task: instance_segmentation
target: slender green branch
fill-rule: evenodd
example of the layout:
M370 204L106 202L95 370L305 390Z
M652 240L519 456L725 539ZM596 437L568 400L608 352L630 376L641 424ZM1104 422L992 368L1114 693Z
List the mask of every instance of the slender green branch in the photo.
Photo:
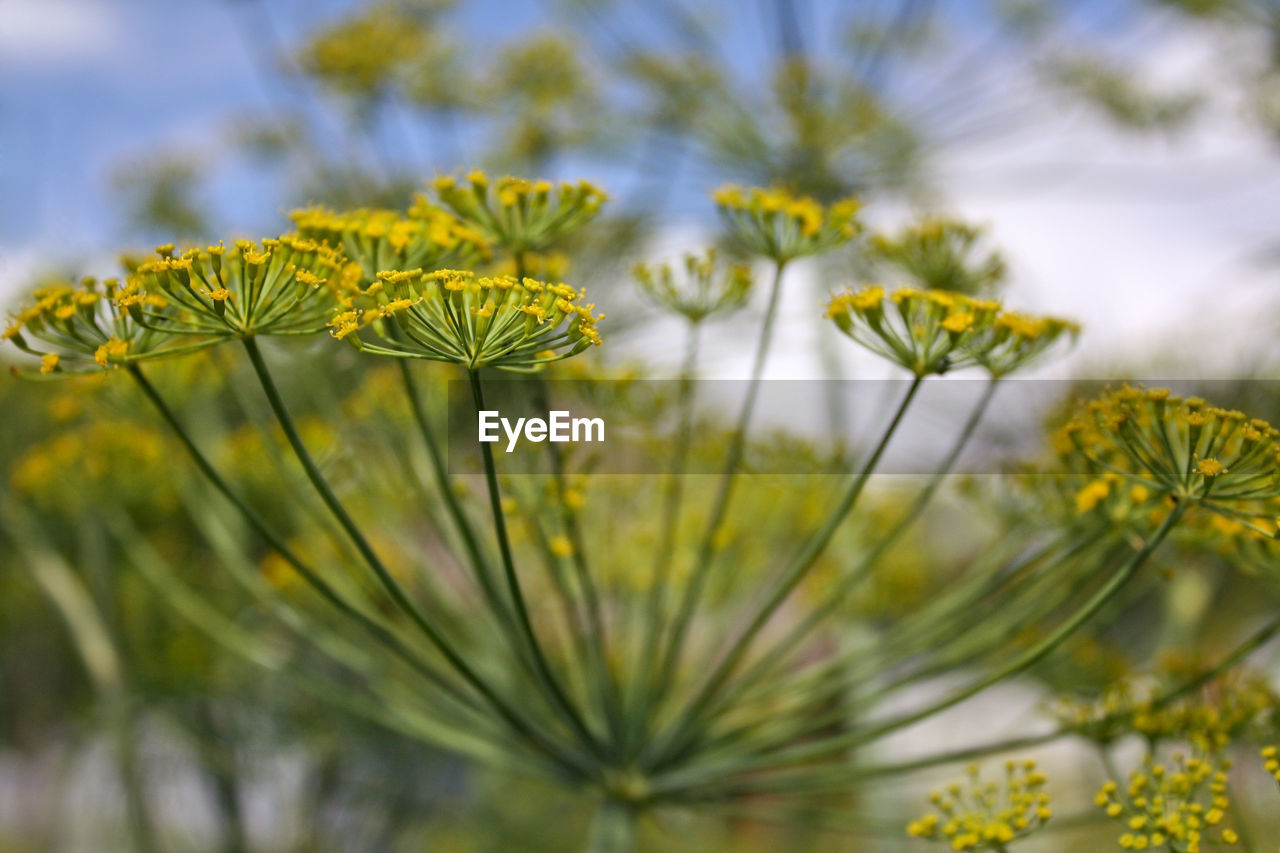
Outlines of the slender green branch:
M990 687L1024 671L1047 656L1106 605L1137 571L1173 528L1187 509L1186 502L1179 502L1161 525L1116 573L1078 610L1041 641L988 675L938 701L924 707L846 734L751 759L724 762L724 767L707 767L694 771L679 771L669 774L667 781L654 786L670 794L683 785L671 785L671 779L687 775L691 778L703 778L712 773L721 778L725 772L740 773L778 770L788 766L809 763L875 740L956 706ZM1063 731L1010 742L1020 746L1039 743L1059 737Z
M609 797L601 802L591 820L591 825L587 832L586 844L582 848L583 853L630 853L636 848L636 823L637 815L634 807Z
M588 643L599 698L614 744L622 739L623 723L616 682L607 664L609 656L609 636L605 629L602 601L588 564L586 546L575 511L568 497L568 483L563 454L555 443L547 442L546 447L551 464L561 522L571 547L570 560L578 586L581 590L593 642ZM544 410L550 410L545 380L538 374L532 380L537 405Z
M661 639L662 616L666 606L685 477L685 468L691 443L695 393L694 379L699 351L701 323L691 322L688 329L685 353L680 374L677 404L677 429L674 448L665 483L662 515L643 627L637 657L636 673L631 686L631 713L629 717L627 752L632 751L640 738L648 715L648 700L653 675L654 657L651 653Z
M460 502L448 474L444 459L417 386L413 379L408 359L396 359L404 389L417 426L427 451L438 490L471 562L483 595L501 626L508 626L511 613L510 604L504 598L490 569L488 561L482 553L477 535Z
M496 689L471 666L445 635L434 626L417 607L381 561L334 493L303 443L254 339L248 336L242 340L267 399L290 445L316 491L352 541L394 603L404 612L431 643L472 688L482 695L509 724L534 744L554 757L561 757L564 753L507 701L499 695Z
M649 711L662 700L672 685L692 619L711 573L716 551L716 542L728 511L744 453L748 430L755 410L763 374L774 334L786 261L778 261L776 267L760 336L754 357L746 394L739 412L706 529L701 539L692 575L685 589L663 650Z
M893 528L878 540L874 546L859 558L855 566L809 615L786 636L740 680L738 684L749 684L785 659L788 654L823 622L833 614L856 585L867 577L881 559L922 514L968 444L987 409L998 386L998 379L992 379L986 385L985 390L966 421L959 436L937 470Z
M142 373L138 365L129 365L128 371L178 439L203 476L243 516L246 521L320 596L340 613L361 625L367 632L429 681L466 705L474 706L473 700L444 674L410 650L398 636L347 600L313 568L303 561L268 524L265 519L235 492L199 448L155 387Z
M666 745L656 751L656 766L662 766L676 755L687 743L687 739L698 724L718 691L732 675L749 649L752 642L777 610L801 581L823 552L857 502L921 386L924 378L917 376L912 381L875 447L824 524L784 570L781 579L730 647L699 692L682 713Z
M559 706L571 728L589 749L598 753L602 747L587 727L580 713L569 698L552 670L534 630L515 567L501 502L501 496L491 445L485 441L480 443L498 548L505 577L517 622L529 645L529 649L543 685L557 706ZM477 412L486 410L481 380L476 370L469 369L468 376Z

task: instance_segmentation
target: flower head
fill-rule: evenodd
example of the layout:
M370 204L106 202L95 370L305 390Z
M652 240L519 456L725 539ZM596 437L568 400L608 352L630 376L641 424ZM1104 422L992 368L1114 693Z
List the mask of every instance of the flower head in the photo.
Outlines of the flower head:
M30 303L13 316L1 336L27 353L40 357L39 374L60 376L88 372L191 349L189 341L177 341L173 335L139 323L137 317L141 311L157 312L169 310L169 301L162 295L143 293L136 278L131 277L125 284L115 279L101 280L84 278L78 286L61 282L44 285L32 291Z
M655 266L639 263L634 269L634 274L642 289L657 303L683 316L692 323L699 323L714 314L730 313L746 305L752 285L750 269L743 265L733 265L723 270L717 269L715 250L709 250L702 257L688 253L683 260L683 280L678 282L671 266L666 264Z
M1176 754L1171 767L1159 763L1150 755L1145 758L1142 767L1133 771L1124 790L1114 781L1107 782L1095 797L1095 802L1110 817L1123 822L1127 830L1118 839L1120 847L1127 850L1157 849L1163 846L1187 853L1199 853L1203 843L1212 841L1231 844L1239 838L1233 830L1221 827L1230 805L1227 793L1227 772L1231 763L1225 759L1217 763L1201 758Z
M137 291L119 300L139 324L168 333L211 337L215 340L264 334L309 334L323 329L331 311L344 263L342 255L328 244L293 234L256 243L238 240L230 249L220 244L173 255L172 247L160 247L157 258L136 266ZM166 300L166 311L153 310L146 302L155 296Z
M1151 744L1174 742L1190 743L1201 755L1219 754L1239 737L1266 718L1279 699L1265 677L1257 673L1234 671L1196 690L1171 700L1164 698L1196 673L1180 673L1166 667L1153 679L1125 678L1109 685L1097 698L1086 700L1064 697L1055 702L1054 711L1061 723L1077 729L1100 744L1108 744L1130 733L1140 734Z
M857 219L860 204L852 199L845 199L826 206L809 197L795 195L784 189L745 188L729 185L715 191L713 198L732 235L752 252L782 262L822 252L849 241L856 236L861 226Z
M540 251L589 222L597 215L608 197L604 191L587 181L554 185L548 181L503 176L494 181L482 172L471 172L462 182L451 176L441 176L434 181L432 186L441 204L481 232L488 241L512 252Z
M1078 455L1095 469L1109 471L1181 500L1193 500L1209 509L1248 524L1263 511L1258 504L1280 497L1280 433L1266 422L1250 418L1242 412L1210 406L1202 398L1179 398L1162 389L1147 390L1126 385L1085 403L1060 432L1057 442L1067 456ZM1270 527L1274 514L1268 512L1265 519Z
M582 293L570 286L508 276L480 277L466 271L442 270L430 273L417 269L405 271L382 271L367 289L342 298L342 307L329 322L332 336L352 342L358 349L379 354L451 362L475 368L486 366L524 372L575 354L602 342L595 324L604 317L592 315L594 305L581 303ZM368 343L360 334L370 328L382 342Z
M1035 317L1005 310L995 317L994 322L971 336L967 344L974 361L995 377L1005 376L1028 365L1059 344L1075 342L1081 327L1073 321L1049 316Z
M294 211L291 216L302 237L341 247L347 258L359 264L364 280L372 281L379 270L468 266L473 262L488 255L488 245L480 232L447 212L419 200L406 215L384 209L360 209L337 213L321 206Z
M402 67L421 54L430 34L425 22L396 3L375 3L313 35L296 56L299 66L323 85L343 95L375 99L385 94L396 80Z
M840 330L863 346L920 376L939 374L976 363L974 352L968 345L976 336L990 328L999 313L999 303L974 299L946 291L923 291L905 288L888 295L883 287L871 286L858 290L848 290L833 297L829 303L826 316L834 321Z
M910 823L906 830L910 836L948 843L954 851L1003 851L1011 842L1024 838L1045 825L1052 817L1049 795L1043 791L1046 779L1032 761L1008 761L1003 782L983 782L977 766L969 767L967 787L954 783L945 790L933 792L930 799L936 810Z
M526 252L521 259L522 263L517 264L515 257L508 257L497 260L483 270L490 275L516 275L519 267L526 276L541 280L563 280L569 273L572 266L571 258L563 252L553 251L549 252Z
M983 247L984 229L954 220L930 217L906 227L893 236L873 235L868 242L868 251L872 260L881 266L893 268L903 274L913 285L923 288L974 294L994 291L1005 280L1006 264L1000 253Z

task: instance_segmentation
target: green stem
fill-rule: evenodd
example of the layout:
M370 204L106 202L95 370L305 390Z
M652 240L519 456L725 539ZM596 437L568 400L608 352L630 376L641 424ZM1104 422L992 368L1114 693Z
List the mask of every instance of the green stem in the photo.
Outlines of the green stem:
M65 560L44 548L37 549L26 539L36 528L36 522L14 507L5 506L3 517L20 521L22 526L10 532L19 551L25 558L30 575L52 603L65 623L73 645L88 675L109 725L123 789L126 815L132 841L139 853L151 853L160 849L148 804L144 775L138 760L137 716L131 702L128 675L105 615L87 585Z
M666 605L680 511L683 498L684 471L692 438L694 387L693 379L698 358L701 324L690 323L681 371L677 402L678 420L674 450L667 476L658 546L656 550L641 642L637 657L638 664L632 687L633 711L629 719L627 750L633 750L641 734L648 714L648 702L655 659L651 653L661 639L662 617Z
M1179 502L1159 527L1121 569L1078 611L1041 641L989 675L937 702L920 710L902 715L853 735L848 745L852 746L868 742L942 712L963 702L992 686L1026 670L1046 657L1100 611L1129 581L1174 527L1188 508L1186 502Z
M749 760L724 762L724 767L699 769L696 776L705 777L714 771L716 775L778 769L787 766L809 763L875 740L952 708L992 686L1026 670L1047 656L1106 605L1138 570L1186 511L1187 503L1179 502L1161 525L1118 571L1076 612L1041 641L992 673L932 704L850 733ZM683 774L671 774L666 783L658 786L667 794L683 789L684 785L670 785L670 779ZM1044 741L1031 737L1014 743L1035 743Z
M598 806L590 826L583 853L632 853L636 845L636 814L633 807L613 799L606 799Z
M563 454L555 443L546 442L547 454L550 460L562 524L571 546L570 560L578 586L581 590L593 642L587 644L592 653L590 661L594 669L597 690L603 711L615 743L622 739L623 723L616 685L607 664L609 653L609 640L604 623L602 601L587 562L586 544L581 534L576 512L568 500L568 486ZM541 375L535 375L532 380L536 404L543 410L550 411L546 385Z
M241 339L256 374L272 409L294 453L317 493L352 541L394 603L398 606L468 684L485 698L503 718L510 725L533 744L555 758L563 758L563 753L501 696L466 660L447 638L423 615L378 557L325 479L303 443L254 339L249 337Z
M130 365L127 370L179 440L202 475L244 518L249 525L326 601L339 612L352 619L416 671L465 705L473 706L472 700L442 673L418 657L393 633L349 602L313 568L304 562L267 523L263 517L234 492L195 443L158 391L136 365Z
M509 594L519 626L528 644L534 663L543 685L574 731L588 749L598 753L601 747L596 738L587 728L579 712L569 699L549 665L533 627L515 567L501 502L501 495L491 445L487 442L480 443L496 537ZM468 375L477 412L486 410L481 380L476 370L469 369Z
M790 712L792 718L803 719L803 726L778 725L775 718L767 717L738 726L699 743L699 761L711 759L717 754L760 754L827 734L835 727L846 724L852 711L871 707L892 690L935 674L957 669L933 667L915 671L894 680L889 687L858 693L857 700L844 699L834 708L832 702L861 689L867 684L904 666L910 657L904 649L900 655L881 652L884 642L869 643L827 662L770 681L767 686L740 698L741 706L768 704L778 701L793 701L793 697L802 697L803 703ZM1015 635L1022 625L1039 623L1039 615L1052 612L1061 601L1055 600L1049 607L1037 609L1037 617L1024 619L1013 627L997 626L992 640L1005 649L1008 636ZM972 608L966 608L964 625L944 629L939 633L949 643L953 637L961 637L975 625ZM1041 572L1046 583L1058 583L1050 563ZM942 639L919 647L921 653L946 645ZM1019 610L1016 598L1002 602L1003 609ZM709 720L727 702L722 702L705 714ZM1028 588L1024 597L1036 600L1038 590Z
M776 665L838 608L852 589L867 576L903 533L919 518L969 442L990 403L996 389L998 380L992 379L964 425L958 438L936 472L895 526L874 545L817 608L797 626L741 680L739 684L747 684Z
M923 382L923 377L917 376L912 379L907 391L874 449L824 524L784 571L780 581L731 646L703 687L684 712L664 754L659 752L658 767L682 749L689 734L699 722L718 691L732 675L749 649L751 644L772 616L796 587L825 550L839 528L860 497Z
M131 836L139 853L150 853L161 850L148 802L144 775L138 755L137 718L126 695L117 691L108 701L114 732Z
M335 494L305 446L253 337L241 339L269 403L295 455L316 492L355 547L362 558L370 567L391 599L425 635L431 638L440 636L436 630L383 563L344 506Z
M421 396L413 379L407 359L396 359L401 375L402 383L423 442L427 449L433 474L439 492L473 565L477 579L483 594L501 625L505 626L510 615L510 608L500 592L488 564L481 551L477 535L453 489L439 445L433 432Z
M781 260L777 264L762 328L754 358L746 396L740 409L708 523L700 544L694 569L673 621L668 640L662 653L658 679L653 692L650 709L663 699L672 684L692 618L710 575L716 549L715 544L729 507L745 448L747 432L754 413L764 369L772 341L780 300L781 288L786 262Z

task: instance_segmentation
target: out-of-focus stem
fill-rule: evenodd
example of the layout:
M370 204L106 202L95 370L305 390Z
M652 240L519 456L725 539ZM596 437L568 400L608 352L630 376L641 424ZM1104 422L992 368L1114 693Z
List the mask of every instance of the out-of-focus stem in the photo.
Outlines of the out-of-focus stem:
M992 379L987 383L983 393L963 426L960 434L939 467L894 527L877 541L875 545L862 556L852 570L848 572L822 602L743 675L715 708L721 707L740 691L756 682L771 669L781 663L789 653L826 619L835 612L852 589L865 578L898 539L919 517L952 469L970 440L987 409L998 386L998 380Z
M677 405L677 431L663 496L663 507L649 593L646 604L645 621L637 656L637 670L631 686L632 712L628 719L628 749L639 735L647 715L647 702L653 674L654 657L650 652L660 640L663 611L666 605L684 484L685 472L692 435L694 392L694 379L699 351L701 324L694 322L689 325L679 382Z
M907 391L873 450L822 527L782 573L782 579L736 639L699 692L680 715L680 720L664 747L655 752L659 766L681 749L720 688L736 669L757 635L818 559L860 497L923 382L923 377L916 376L911 381Z
M648 710L661 701L674 679L688 629L710 574L716 551L716 542L732 499L734 485L741 465L748 430L755 410L764 369L771 346L780 302L781 288L786 261L777 261L762 328L754 358L746 395L740 409L706 530L701 540L691 579L686 587L664 648Z
M583 849L584 853L631 853L635 849L637 816L633 807L610 798L604 800L598 807L591 823L585 845Z

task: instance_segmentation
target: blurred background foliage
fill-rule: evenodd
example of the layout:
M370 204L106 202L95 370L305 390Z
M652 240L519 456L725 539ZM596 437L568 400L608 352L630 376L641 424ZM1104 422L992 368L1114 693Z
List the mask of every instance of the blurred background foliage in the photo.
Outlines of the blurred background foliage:
M206 240L260 226L295 204L407 207L430 176L472 166L539 177L596 173L618 196L606 216L565 246L574 274L628 318L607 328L623 337L654 308L634 292L624 271L662 237L665 223L722 181L785 186L827 202L854 192L866 203L904 203L917 215L905 226L828 262L843 273L977 294L995 294L1011 271L982 227L946 218L947 191L930 171L934 155L978 139L995 150L1034 129L1011 104L1049 102L1144 137L1176 136L1221 101L1247 115L1260 136L1280 135L1280 6L1269 0L1192 0L819 3L815 0L766 0L744 4L582 0L547 3L540 30L497 43L465 24L466 0L381 0L324 10L287 41L272 26L269 0L224 0L275 103L263 113L211 117L203 148L138 152L114 173L122 229L136 242ZM330 662L307 644L307 627L280 620L259 585L288 593L298 579L223 507L130 388L89 378L70 383L0 382L5 428L0 461L6 487L0 511L0 845L10 850L565 850L578 846L590 809L572 795L470 765L379 724L305 674ZM1211 662L1233 646L1236 626L1275 609L1276 556L1226 536L1215 551L1200 537L1161 553L1160 569L1031 675L1039 714L1057 693L1099 696L1171 646ZM371 367L345 348L309 343L279 346L297 381L287 389L309 442L364 518L376 518L403 570L425 555L442 558L425 476L427 461L395 439L411 420L386 367ZM216 351L154 370L154 380L242 494L311 557L342 556L343 545L311 501L278 502L279 483L297 479L260 400L244 392L246 367ZM1047 513L1081 522L1074 492L1029 495L1014 481L977 479L929 511L930 536L904 539L840 619L849 632L884 630L926 604L931 590L969 569L990 539L1042 523ZM649 850L904 850L920 786L894 785L839 808L884 816L860 822L859 837L825 831L826 813L778 824L741 815L678 816L645 838ZM1131 15L1176 16L1239 48L1222 62L1232 86L1173 90L1142 77L1124 25ZM745 488L724 547L742 558L815 524L835 486L762 475ZM650 543L662 496L658 484L596 475L583 485L587 501L632 511L598 520L617 541ZM174 608L161 563L247 633L270 637L270 661L247 661L215 642L200 617ZM888 477L830 555L857 548L906 502L910 485ZM851 449L761 436L747 454L817 471ZM1280 836L1274 793L1257 786L1241 799L1261 850ZM538 549L537 519L520 511L541 501L539 481L512 477L517 547ZM622 552L603 555L602 582L614 590L643 592L650 579ZM1115 836L1086 819L1027 849L1063 850ZM1239 408L1280 421L1280 397L1242 383ZM258 197L226 204L217 187L228 172L251 174ZM725 34L750 15L770 43L737 53ZM835 556L823 557L801 594L816 595L839 574ZM1104 771L1078 759L1061 772L1091 790ZM746 596L760 578L733 574L711 596ZM257 570L238 576L225 570L231 553L253 553ZM639 421L661 415L664 401L638 400ZM725 438L711 423L697 433L712 452ZM444 372L432 376L428 397L445 400ZM121 553L121 538L147 543L140 553ZM989 664L978 649L965 665Z

